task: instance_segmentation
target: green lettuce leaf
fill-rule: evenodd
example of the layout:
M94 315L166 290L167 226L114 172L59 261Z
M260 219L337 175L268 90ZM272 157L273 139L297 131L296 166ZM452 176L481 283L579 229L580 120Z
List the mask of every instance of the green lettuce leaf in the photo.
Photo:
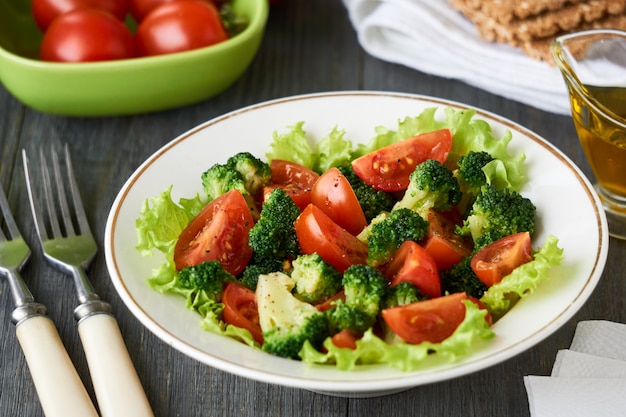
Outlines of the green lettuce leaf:
M317 146L317 160L315 164L314 170L319 173L322 173L333 167L349 163L353 160L352 151L353 146L351 141L345 139L345 131L336 127L334 127L332 131L326 136L320 140Z
M306 133L303 128L304 122L300 121L293 126L289 127L289 131L285 133L273 132L273 140L266 155L268 161L275 159L286 160L298 163L313 170L317 162L317 156L307 138Z
M140 211L140 217L136 220L137 250L143 255L152 255L154 249L167 254L172 252L179 235L186 226L199 212L205 204L198 195L191 199L183 199L177 204L173 201L171 196L172 184L158 196L145 200Z

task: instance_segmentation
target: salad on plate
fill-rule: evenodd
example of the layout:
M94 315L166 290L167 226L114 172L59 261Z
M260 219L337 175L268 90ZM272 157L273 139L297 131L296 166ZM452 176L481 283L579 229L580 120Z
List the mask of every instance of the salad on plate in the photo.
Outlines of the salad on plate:
M166 260L147 280L155 291L183 296L187 307L199 313L202 327L277 356L350 370L360 365L383 363L408 372L422 367L428 358L453 362L495 336L490 325L509 311L519 299L530 295L547 276L549 269L561 263L564 257L556 236L548 236L540 248L532 245L536 214L535 204L520 192L525 182L524 153L509 154L510 131L496 139L488 122L473 117L476 111L445 108L443 120L435 118L436 106L414 117L401 118L396 129L377 127L370 141L354 145L345 131L336 127L323 138L308 138L303 121L275 134L271 146L263 157L243 151L206 168L198 182L202 192L174 202L170 188L145 201L136 223L139 251L148 256L160 251Z

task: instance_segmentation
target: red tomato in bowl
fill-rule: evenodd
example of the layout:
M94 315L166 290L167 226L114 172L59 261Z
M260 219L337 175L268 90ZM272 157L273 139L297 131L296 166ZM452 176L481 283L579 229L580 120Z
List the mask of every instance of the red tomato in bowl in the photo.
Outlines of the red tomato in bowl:
M129 11L137 23L140 23L147 15L151 11L160 5L166 3L177 0L129 0Z
M108 12L94 9L79 9L64 14L55 19L44 35L40 49L40 58L45 61L62 62L90 62L131 58L135 56L135 45L131 32L123 23Z
M448 128L421 134L392 144L360 157L351 162L356 175L375 189L390 192L402 191L408 187L410 174L414 171L416 166L428 159L433 159L442 163L446 160L452 145L452 135Z
M147 14L138 27L135 36L139 56L151 56L186 51L208 46L227 40L228 35L223 25L218 9L211 3L200 0L187 0L167 3L160 5Z
M238 191L233 190L213 200L193 219L180 235L175 247L174 260L177 270L206 261L218 260L227 271L235 276L244 270L252 254L252 250L249 246L249 231L253 225L253 219L249 208L242 194Z
M87 8L107 11L123 22L128 10L127 0L32 0L31 7L33 16L40 29L45 32L56 17L76 9L83 9Z

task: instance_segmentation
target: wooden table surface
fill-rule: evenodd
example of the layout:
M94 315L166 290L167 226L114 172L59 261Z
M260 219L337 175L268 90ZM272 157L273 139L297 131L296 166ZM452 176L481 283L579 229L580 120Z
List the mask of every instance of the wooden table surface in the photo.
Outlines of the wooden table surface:
M500 114L530 129L554 144L589 174L570 117L558 116L490 94L462 83L424 74L368 56L360 47L343 5L339 0L286 0L283 4L272 8L265 37L257 57L240 80L219 96L191 106L152 114L106 118L70 118L44 114L25 107L0 86L0 178L26 240L35 243L35 234L29 211L20 154L22 147L33 152L53 140L68 142L92 228L101 246L108 213L115 197L126 180L149 155L180 134L205 121L240 107L271 99L303 93L344 90L374 90L416 93L453 100ZM395 395L365 399L338 398L242 378L205 366L165 344L140 324L123 303L109 279L102 249L88 272L97 293L111 304L132 358L156 417L244 416L283 416L366 417L419 415L430 416L530 416L524 383L524 375L549 375L557 350L569 347L577 321L588 319L602 319L626 322L626 277L626 243L611 238L607 264L601 281L589 300L570 322L538 345L505 362L468 376L416 388ZM0 416L38 417L43 413L10 318L14 306L7 286L2 282L0 291ZM71 280L44 263L37 249L23 275L38 301L46 305L74 362L92 397L93 390L72 313L76 300Z

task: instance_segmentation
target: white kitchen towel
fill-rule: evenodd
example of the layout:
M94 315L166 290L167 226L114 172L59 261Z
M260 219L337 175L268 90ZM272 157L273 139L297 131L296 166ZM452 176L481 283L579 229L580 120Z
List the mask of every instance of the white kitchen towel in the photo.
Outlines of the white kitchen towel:
M447 0L343 0L361 45L368 54L383 60L400 64L430 74L462 81L495 94L550 112L560 114L570 114L569 100L565 83L558 69L546 63L532 59L517 49L506 45L483 41L473 24L460 13L450 7Z
M524 376L524 382L528 397L531 417L557 417L561 416L574 417L601 417L626 416L626 332L626 324L601 320L579 321L569 350L561 350L557 354L551 376Z

